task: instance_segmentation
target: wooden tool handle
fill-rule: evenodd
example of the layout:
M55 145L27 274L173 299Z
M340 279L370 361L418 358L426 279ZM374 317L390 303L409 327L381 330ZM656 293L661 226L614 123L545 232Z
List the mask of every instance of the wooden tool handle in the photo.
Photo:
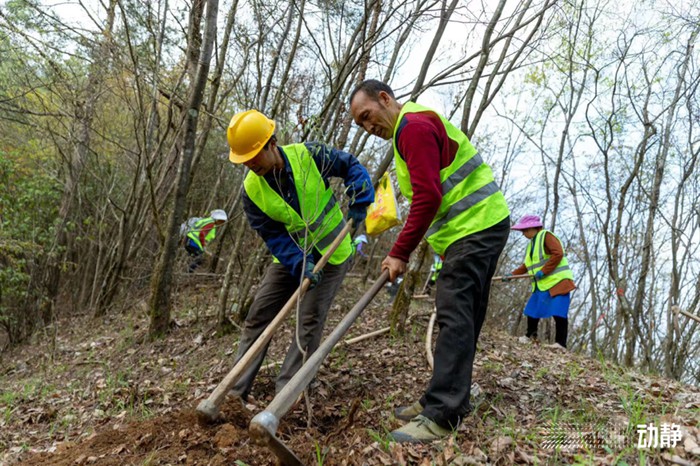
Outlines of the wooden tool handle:
M492 281L502 280L519 279L527 278L531 278L532 277L528 274L524 274L520 275L513 275L507 276L509 275L498 276L494 276L492 277Z
M301 285L247 351L239 360L206 400L202 401L197 408L200 419L204 421L214 421L218 415L219 407L229 391L240 377L242 373L248 369L254 360L264 349L274 334L295 307L298 299L308 290L311 281L305 277ZM320 271L326 264L353 226L353 221L349 220L341 231L331 244L328 250L315 265L314 272Z
M389 271L385 270L373 285L346 315L314 353L309 358L306 362L275 397L264 412L272 415L277 420L284 416L305 388L315 376L323 361L333 348L344 335L352 324L378 292L382 289L389 277ZM251 422L251 429L256 420L257 416Z

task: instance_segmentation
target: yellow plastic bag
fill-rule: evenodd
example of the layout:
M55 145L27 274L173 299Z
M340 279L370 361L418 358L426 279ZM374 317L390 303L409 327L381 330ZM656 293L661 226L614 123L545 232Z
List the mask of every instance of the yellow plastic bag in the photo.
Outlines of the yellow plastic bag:
M366 221L366 226L367 234L372 235L377 235L398 224L401 223L398 213L397 203L391 180L387 172L383 174L375 194L375 202L368 207Z

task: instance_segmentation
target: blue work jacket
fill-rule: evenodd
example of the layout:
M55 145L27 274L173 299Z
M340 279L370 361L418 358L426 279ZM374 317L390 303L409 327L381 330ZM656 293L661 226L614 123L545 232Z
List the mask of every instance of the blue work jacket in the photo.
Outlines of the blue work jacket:
M350 206L366 207L374 201L374 191L369 174L354 156L346 152L318 143L304 143L317 166L327 189L330 177L344 178L345 192L350 200ZM273 256L277 258L295 278L301 278L304 253L289 234L284 224L272 219L259 208L243 191L243 208L251 227L262 237ZM301 214L293 173L286 154L282 148L278 146L285 165L282 171L271 171L264 176L269 186L283 198L297 213ZM306 260L315 262L320 258L311 253Z

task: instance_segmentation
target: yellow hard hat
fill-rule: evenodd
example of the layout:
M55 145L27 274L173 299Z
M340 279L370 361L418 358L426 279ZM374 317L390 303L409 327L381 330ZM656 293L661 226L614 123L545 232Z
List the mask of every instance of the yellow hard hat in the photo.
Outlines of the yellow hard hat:
M243 163L255 157L265 144L275 132L275 122L269 119L259 111L255 110L249 110L247 111L238 113L233 116L227 130L227 137L230 148L229 158L232 163Z

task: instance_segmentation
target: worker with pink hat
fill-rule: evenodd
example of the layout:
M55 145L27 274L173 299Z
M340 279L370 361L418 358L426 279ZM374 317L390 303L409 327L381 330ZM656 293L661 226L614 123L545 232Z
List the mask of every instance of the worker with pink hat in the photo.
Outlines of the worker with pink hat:
M527 320L527 328L526 337L536 341L539 319L554 317L556 328L555 345L566 348L567 344L568 324L568 312L570 304L570 293L575 287L573 276L560 239L553 233L543 228L542 219L536 215L524 215L511 229L522 233L529 240L523 263L510 274L506 274L502 280L507 281L511 275L521 275L528 274L531 280L532 294L524 310Z
M542 228L543 226L542 222L539 216L533 215L525 215L514 225L510 229L515 230L523 231L527 229L534 228Z

